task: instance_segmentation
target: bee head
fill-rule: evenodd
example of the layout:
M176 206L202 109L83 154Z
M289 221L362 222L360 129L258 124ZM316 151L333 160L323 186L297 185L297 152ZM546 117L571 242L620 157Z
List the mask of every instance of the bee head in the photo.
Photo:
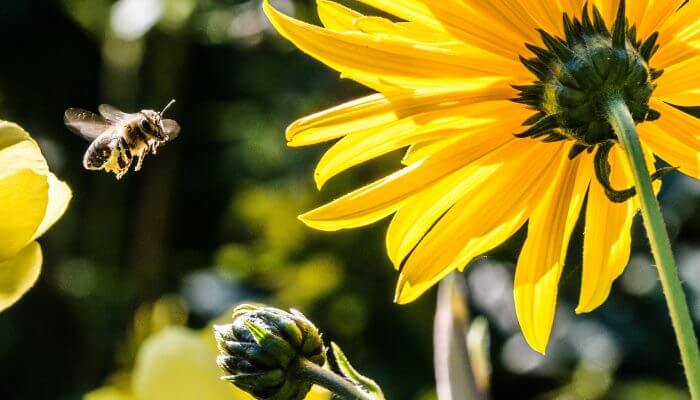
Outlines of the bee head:
M166 106L163 110L159 112L152 110L142 110L141 113L143 117L140 123L141 130L161 141L168 141L174 139L179 134L180 128L179 124L175 121L170 119L163 119L164 112L176 102L173 98Z
M154 137L159 140L165 140L165 138L161 124L161 118L160 113L152 110L142 110L141 113L142 117L139 123L139 126L142 132L146 134Z

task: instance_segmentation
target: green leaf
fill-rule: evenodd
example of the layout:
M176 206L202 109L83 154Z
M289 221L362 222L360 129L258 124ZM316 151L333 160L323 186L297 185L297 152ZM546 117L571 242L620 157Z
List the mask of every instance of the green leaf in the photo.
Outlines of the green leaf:
M343 352L336 343L332 342L331 345L334 356L338 367L343 376L358 387L371 395L376 400L384 400L385 398L381 389L377 383L373 380L360 374L357 370L354 369Z

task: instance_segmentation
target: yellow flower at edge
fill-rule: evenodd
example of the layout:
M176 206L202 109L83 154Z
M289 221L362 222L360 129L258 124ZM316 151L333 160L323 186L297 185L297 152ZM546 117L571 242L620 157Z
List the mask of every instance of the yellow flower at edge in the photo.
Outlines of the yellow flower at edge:
M162 329L145 340L138 349L133 370L128 374L119 375L108 385L88 393L83 399L88 400L254 400L251 396L235 387L230 383L220 379L222 372L216 364L217 350L211 327L199 331L179 326L171 326ZM330 397L327 391L316 388L307 395L306 400L328 400Z
M50 172L37 144L20 126L9 122L0 121L0 312L13 304L34 285L40 273L42 261L41 249L36 239L47 231L64 213L71 198L70 188Z
M700 121L674 107L700 104L700 27L697 23L700 1L670 0L629 1L609 0L357 0L394 17L368 16L330 0L316 0L322 28L283 15L265 0L264 10L278 32L308 54L349 78L379 92L295 121L285 133L290 146L305 146L338 139L318 163L314 176L319 188L334 176L365 161L407 147L402 167L392 174L299 217L306 225L329 232L364 226L393 215L385 240L389 257L400 273L396 299L400 304L412 301L453 270L463 270L473 259L495 249L528 222L528 236L517 262L514 294L518 319L526 340L536 351L545 352L554 320L558 288L570 237L585 203L585 229L579 313L592 311L605 301L616 278L620 276L629 259L632 221L639 207L630 170L610 125L598 106L612 94L624 100L635 122L652 172L655 156L693 177L700 178Z

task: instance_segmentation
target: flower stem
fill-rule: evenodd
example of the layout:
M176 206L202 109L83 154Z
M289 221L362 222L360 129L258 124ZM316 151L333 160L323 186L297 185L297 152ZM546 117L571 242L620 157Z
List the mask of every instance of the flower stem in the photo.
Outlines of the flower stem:
M616 95L610 97L606 105L607 117L613 128L626 155L632 171L635 184L639 197L644 224L663 288L680 351L691 396L695 400L700 400L700 352L688 306L675 263L668 235L661 211L653 189L652 183L634 121L623 99Z
M350 382L329 370L328 370L299 356L293 369L298 379L313 383L323 387L331 392L343 400L373 400L370 395L362 391Z

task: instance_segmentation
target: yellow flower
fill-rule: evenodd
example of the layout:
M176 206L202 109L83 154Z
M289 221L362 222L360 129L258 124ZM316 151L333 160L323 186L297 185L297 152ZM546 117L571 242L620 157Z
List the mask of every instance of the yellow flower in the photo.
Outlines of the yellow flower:
M304 146L339 139L320 160L314 175L318 187L345 170L398 149L407 148L402 167L390 175L299 217L312 228L330 231L360 227L393 215L386 238L387 254L400 273L396 296L399 303L411 302L454 269L464 269L473 259L496 248L528 222L528 236L517 262L514 294L517 314L525 338L534 349L545 352L556 310L557 289L567 252L569 239L587 196L581 291L577 312L589 312L604 302L629 259L632 221L638 210L631 173L612 129L596 107L600 96L610 92L623 97L635 120L651 167L656 155L689 176L700 177L700 121L672 106L700 104L700 25L700 1L658 0L628 2L627 8L618 0L358 0L393 17L367 16L330 0L316 0L322 28L283 15L266 0L263 8L277 30L300 49L349 78L379 92L293 122L286 134L290 146Z
M40 273L42 260L41 248L35 240L46 232L65 212L71 197L71 191L65 183L60 181L50 172L38 146L24 130L15 124L0 120L0 311L9 307L34 285Z
M171 326L162 329L145 340L138 349L132 373L116 375L110 384L89 393L83 398L87 400L196 400L200 399L213 400L253 400L251 396L220 379L222 373L216 363L217 351L211 327L198 331L179 326ZM328 392L316 389L307 395L306 400L329 400Z

